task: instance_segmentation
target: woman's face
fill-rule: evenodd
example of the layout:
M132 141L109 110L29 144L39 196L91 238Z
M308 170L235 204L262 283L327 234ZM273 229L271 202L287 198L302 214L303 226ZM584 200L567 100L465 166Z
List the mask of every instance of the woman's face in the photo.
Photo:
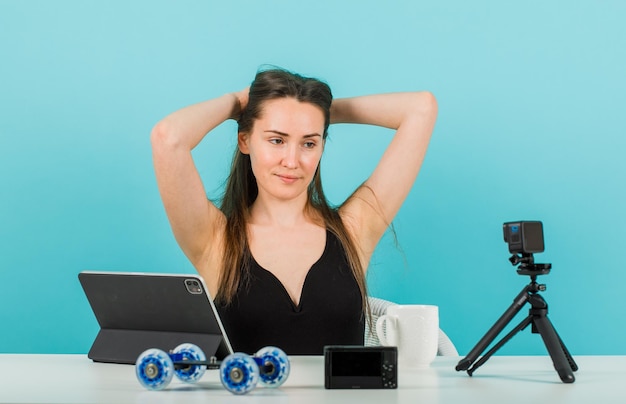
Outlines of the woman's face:
M287 200L299 197L306 198L308 186L312 180L322 155L324 145L323 136L325 123L322 110L313 104L300 102L293 98L282 98L266 101L263 105L261 117L254 122L251 133L239 133L239 147L242 153L250 155L252 169L257 181L260 197L268 196L281 200Z

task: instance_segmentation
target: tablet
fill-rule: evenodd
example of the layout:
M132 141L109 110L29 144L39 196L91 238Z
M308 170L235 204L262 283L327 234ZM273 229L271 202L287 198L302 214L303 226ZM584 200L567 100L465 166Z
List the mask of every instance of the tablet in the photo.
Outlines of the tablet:
M219 361L233 352L215 307L202 278L197 275L142 273L130 272L110 272L84 271L77 275L100 328L88 354L89 358L97 362L135 364L137 357L144 351L151 348L157 348L168 351L183 343L192 343L198 345L208 358L214 355Z

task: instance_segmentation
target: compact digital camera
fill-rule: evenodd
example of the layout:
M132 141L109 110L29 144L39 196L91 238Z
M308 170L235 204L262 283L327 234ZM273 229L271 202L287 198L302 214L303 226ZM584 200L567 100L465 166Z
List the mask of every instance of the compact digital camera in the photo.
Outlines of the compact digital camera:
M397 389L397 347L386 347L379 346L375 347L353 346L326 346L324 350L325 364L325 389Z

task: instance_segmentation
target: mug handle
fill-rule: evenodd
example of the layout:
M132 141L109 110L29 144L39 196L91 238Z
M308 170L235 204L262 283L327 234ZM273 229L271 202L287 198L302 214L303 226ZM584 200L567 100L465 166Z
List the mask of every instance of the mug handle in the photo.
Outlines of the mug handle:
M388 341L384 332L384 325L385 321L393 321L395 318L392 316L386 314L379 317L376 322L376 333L381 345L388 346L390 345Z

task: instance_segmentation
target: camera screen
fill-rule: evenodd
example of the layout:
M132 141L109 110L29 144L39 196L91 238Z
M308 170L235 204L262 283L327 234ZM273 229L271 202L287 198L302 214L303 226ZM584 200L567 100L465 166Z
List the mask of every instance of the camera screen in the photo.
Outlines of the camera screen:
M332 359L332 376L381 376L382 356L381 352L364 352L334 352Z
M527 222L524 229L525 241L525 247L527 251L532 252L542 252L544 249L542 222Z

